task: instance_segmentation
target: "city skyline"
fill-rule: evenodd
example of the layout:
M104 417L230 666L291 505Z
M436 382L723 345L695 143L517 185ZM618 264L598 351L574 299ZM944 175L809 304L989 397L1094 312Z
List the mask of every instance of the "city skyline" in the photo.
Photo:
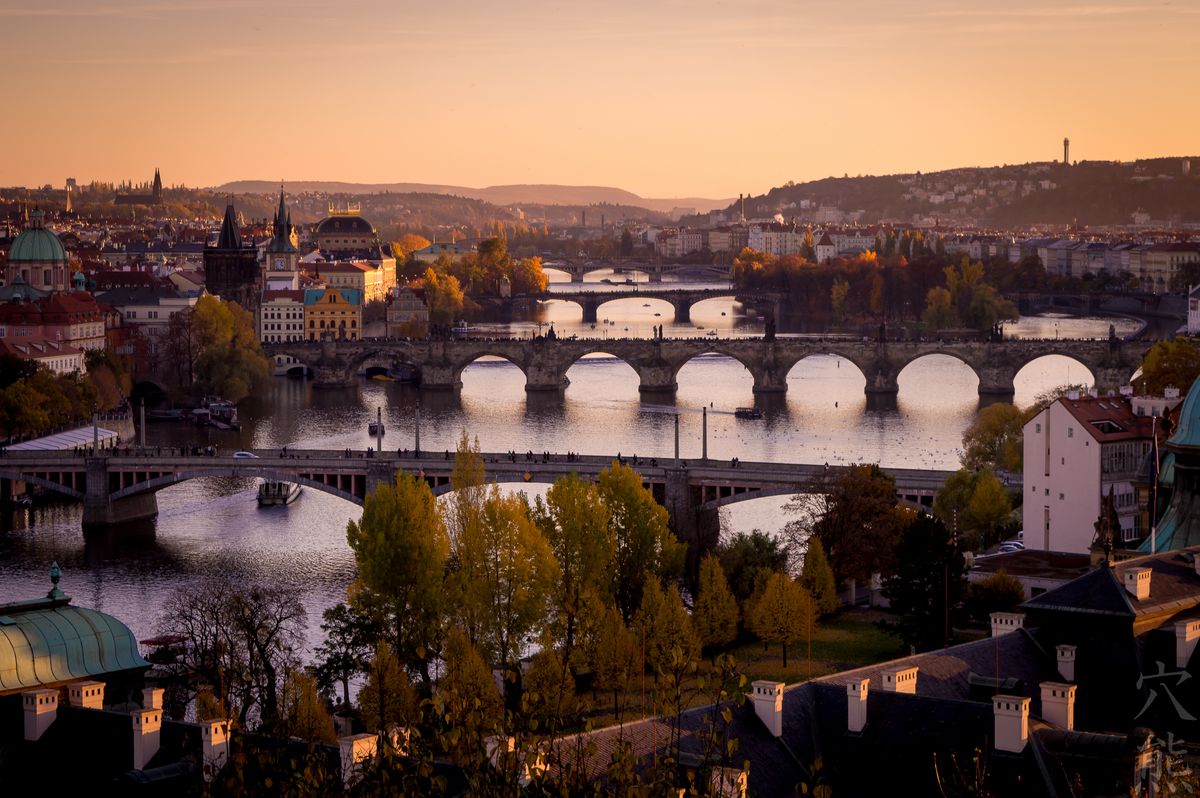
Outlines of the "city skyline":
M0 185L59 183L65 178L139 181L154 165L186 185L209 186L243 178L439 183L477 187L521 183L617 186L647 197L725 197L833 175L879 174L1058 159L1063 136L1071 136L1073 159L1120 159L1189 155L1200 110L1178 103L1200 61L1186 40L1200 9L1150 3L1028 3L1000 8L926 0L905 6L877 0L845 6L768 0L732 7L715 2L558 8L530 0L495 8L471 2L391 6L369 0L338 8L264 0L57 2L0 7L0 43L8 71L27 76L10 92L10 114L27 121L8 130L9 148L23 155L0 166Z

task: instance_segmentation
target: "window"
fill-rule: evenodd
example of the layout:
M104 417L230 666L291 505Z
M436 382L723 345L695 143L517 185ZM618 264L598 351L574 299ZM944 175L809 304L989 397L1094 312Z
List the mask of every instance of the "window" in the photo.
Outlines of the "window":
M1036 422L1035 427L1035 432L1037 433L1041 433L1041 424Z
M1059 495L1059 500L1061 501L1065 499L1065 494L1060 492Z
M1073 438L1073 427L1069 427L1067 431L1067 437L1069 438Z

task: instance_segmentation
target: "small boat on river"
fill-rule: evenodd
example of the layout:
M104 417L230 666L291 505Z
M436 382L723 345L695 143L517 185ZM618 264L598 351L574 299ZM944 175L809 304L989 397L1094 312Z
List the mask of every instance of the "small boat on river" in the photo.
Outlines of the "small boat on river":
M257 496L258 506L271 506L286 505L296 500L302 491L300 485L289 482L274 480L264 480L259 486Z
M755 420L763 418L763 413L759 408L753 407L739 407L735 409L734 414L737 418Z

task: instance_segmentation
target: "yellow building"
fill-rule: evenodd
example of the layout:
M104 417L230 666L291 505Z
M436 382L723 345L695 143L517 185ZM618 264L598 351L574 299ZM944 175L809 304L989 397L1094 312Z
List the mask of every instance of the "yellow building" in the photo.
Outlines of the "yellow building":
M306 340L360 340L362 325L362 293L354 289L326 287L306 290L304 298L304 327Z
M385 285L385 275L383 269L363 261L335 261L317 264L317 274L329 287L353 289L360 292L364 302L384 301L391 286Z

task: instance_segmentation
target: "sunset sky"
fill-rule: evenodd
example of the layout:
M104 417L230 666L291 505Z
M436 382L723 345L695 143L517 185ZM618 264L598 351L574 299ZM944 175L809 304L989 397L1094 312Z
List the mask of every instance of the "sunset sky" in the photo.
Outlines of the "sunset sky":
M428 182L475 186L532 182L619 186L649 197L726 196L829 175L901 172L1059 158L1063 135L1071 136L1073 158L1123 159L1199 153L1200 0L1161 2L1031 2L1027 0L509 0L326 0L0 0L0 64L6 77L0 185L148 178L158 166L168 184L211 185L242 178Z

